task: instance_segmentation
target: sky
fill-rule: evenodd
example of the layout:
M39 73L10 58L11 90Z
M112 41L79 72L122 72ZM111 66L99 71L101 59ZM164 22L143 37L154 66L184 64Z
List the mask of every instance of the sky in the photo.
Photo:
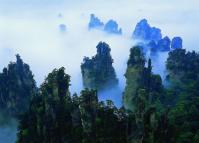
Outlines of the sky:
M15 61L15 55L20 54L25 63L28 63L34 75L38 86L42 83L44 79L54 68L58 68L62 66L66 67L66 73L71 74L71 93L80 92L82 85L80 66L84 56L91 57L96 54L96 48L95 48L99 41L105 41L111 46L111 54L114 60L114 66L118 77L120 81L119 89L116 90L103 93L101 98L113 98L118 105L121 104L121 96L125 83L124 74L126 69L126 65L129 55L129 49L136 43L130 38L137 22L138 22L145 17L152 26L159 27L162 31L163 36L167 35L171 38L175 36L181 36L183 39L183 45L185 49L199 51L198 40L199 42L199 8L198 10L199 0L69 0L0 0L0 71L11 61ZM100 18L103 22L107 22L109 19L113 19L117 21L119 25L123 30L123 35L119 36L109 35L99 30L88 31L88 24L91 12ZM14 138L9 138L8 134L15 136L16 127L10 127L0 128L0 138L5 138L7 143L13 143ZM157 57L154 68L154 72L162 74L164 73L164 65L167 55L164 54ZM59 28L59 24L65 24L67 27L67 33L60 33ZM110 97L117 92L121 95ZM60 13L62 17L57 17Z

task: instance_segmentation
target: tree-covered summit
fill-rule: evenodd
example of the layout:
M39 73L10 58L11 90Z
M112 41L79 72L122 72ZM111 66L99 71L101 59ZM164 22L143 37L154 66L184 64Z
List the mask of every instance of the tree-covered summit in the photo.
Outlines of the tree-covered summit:
M8 114L12 116L16 116L22 113L28 109L30 102L31 98L36 94L37 90L35 81L33 77L33 75L28 64L24 63L20 56L16 54L16 62L10 62L10 64L6 67L3 70L0 74L0 108Z
M158 98L159 99L162 93L163 89L162 80L160 76L152 73L152 66L151 59L148 60L147 63L143 52L142 49L142 47L138 46L136 46L130 49L130 54L129 59L127 63L127 69L125 74L126 80L126 85L123 99L124 105L126 108L132 111L136 110L134 108L137 96L140 91L140 90L144 90L145 94L147 95L147 99L151 104L155 102Z
M123 107L117 108L111 100L99 102L96 90L87 88L81 91L80 95L75 94L71 96L69 91L70 81L70 76L64 72L64 68L56 69L51 72L39 89L38 95L33 97L30 105L27 111L20 118L17 143L93 143L198 143L199 139L199 117L198 80L198 53L194 52L186 52L186 50L178 49L170 52L167 61L167 68L168 74L167 78L168 86L165 87L160 76L152 73L152 62L149 58L147 61L143 53L143 47L137 46L130 49L130 54L125 75L126 79L126 86L124 92L124 102ZM106 43L100 43L97 49L97 54L90 61L91 63L99 58L110 56L110 50Z
M71 97L69 90L70 80L70 76L64 72L64 68L60 68L52 71L48 76L42 85L40 89L39 96L34 96L29 107L28 111L23 114L20 119L20 124L18 130L18 138L17 143L84 143L121 143L121 142L125 143L125 138L126 138L124 130L126 130L125 119L125 115L123 116L122 112L117 109L111 101L107 101L107 105L103 102L99 102L98 99L96 90L92 90L86 89L81 92L79 97L75 94ZM121 130L114 130L119 129Z
M118 80L116 76L115 70L113 67L113 60L110 53L111 49L110 49L109 45L104 42L101 42L96 46L97 50L97 54L91 58L85 57L81 66L81 70L82 74L83 82L84 87L89 88L97 89L101 90L107 88L111 88L117 85L118 84Z

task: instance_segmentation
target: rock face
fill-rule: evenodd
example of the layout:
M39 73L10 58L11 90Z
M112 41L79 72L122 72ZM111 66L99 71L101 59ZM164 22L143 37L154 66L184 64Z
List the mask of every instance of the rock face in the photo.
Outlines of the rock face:
M122 29L120 28L119 27L117 22L111 19L112 20L109 20L105 25L103 22L102 23L100 19L93 14L91 14L90 17L90 21L88 25L89 30L94 29L100 29L107 33L112 34L120 34L118 35L122 34Z
M93 14L91 14L90 17L90 21L88 27L90 29L96 28L100 28L104 27L104 23L100 21L100 19Z
M182 43L183 41L181 37L174 37L172 40L171 44L171 48L174 49L182 49Z
M134 107L135 108L133 103L132 102L136 95L137 90L139 86L138 80L139 82L142 77L142 75L141 74L144 69L145 61L144 55L140 49L141 49L140 45L139 47L135 47L130 50L130 54L129 59L127 63L127 69L125 74L126 80L126 85L124 94L123 99L123 103L125 108L133 111Z
M122 34L122 29L118 27L118 26L117 22L113 20L109 20L105 25L104 30L105 31L109 33L116 34Z
M152 54L153 53L160 51L163 52L167 52L171 50L171 42L169 38L170 37L165 36L167 37L165 37L157 42L157 45L155 41L151 41L147 44L147 48L148 46L149 48Z
M156 42L160 40L162 37L161 31L160 29L155 27L151 27L148 23L149 22L145 19L142 19L136 26L132 36L133 38L143 40L150 41L152 40Z
M83 84L85 88L90 88L97 89L99 90L116 86L118 84L118 80L117 80L115 71L112 65L113 61L113 60L110 54L111 49L110 49L109 45L103 42L100 42L97 46L97 54L93 57L91 59L87 57L85 57L81 66L81 70L83 79Z
M134 113L134 121L132 125L131 123L129 129L133 130L130 134L129 136L131 137L129 142L134 143L138 143L147 142L153 138L154 131L152 130L148 130L149 128L147 127L151 127L152 129L156 128L156 123L157 119L155 111L157 106L156 106L160 99L160 98L163 94L163 89L161 77L152 73L152 63L150 59L149 59L147 63L149 65L145 66L146 60L144 54L142 50L143 48L139 46L136 46L132 48L131 47L129 59L127 63L127 69L125 74L126 80L126 84L123 96L123 101L124 107L133 113Z
M165 51L170 51L171 41L169 38L170 37L165 36L167 37L162 38L164 39L159 40L157 45L159 50L164 52Z
M159 50L158 46L155 41L150 41L147 45L147 47L149 47L151 52L154 53L158 51Z
M8 114L12 116L16 116L27 110L30 103L30 100L32 96L36 94L36 86L35 81L34 81L32 72L30 70L28 65L24 63L23 62L19 55L16 56L17 61L15 62L11 62L8 66L7 68L4 68L2 73L0 73L0 109L4 111Z
M132 36L133 40L134 39L142 40L142 45L145 49L145 51L150 51L152 55L156 53L157 52L167 52L171 50L177 49L181 49L182 47L182 41L183 41L181 37L174 37L171 42L170 38L167 36L166 36L162 38L161 30L160 29L155 27L151 27L146 19L142 19L136 26Z
M145 66L146 62L143 51L142 50L143 48L139 46L136 46L132 48L131 47L129 59L127 63L127 69L125 74L126 80L126 85L123 98L123 103L125 108L132 111L135 111L135 108L137 101L135 100L138 96L138 91L141 90L145 90L148 98L149 102L153 103L156 99L157 98L153 95L157 95L162 92L162 81L160 76L152 73L152 66L150 58L147 63L148 65L149 66Z

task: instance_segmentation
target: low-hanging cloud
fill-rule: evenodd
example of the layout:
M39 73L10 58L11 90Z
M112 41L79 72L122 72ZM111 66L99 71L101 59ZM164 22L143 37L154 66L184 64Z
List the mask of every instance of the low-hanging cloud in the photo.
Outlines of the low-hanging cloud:
M177 35L182 36L184 41L184 47L191 50L196 49L195 41L198 36L199 32L196 27L199 22L196 17L198 17L197 13L196 1L192 0L192 2L178 0L174 2L163 2L159 0L147 1L141 0L130 0L124 1L120 0L114 1L96 0L95 2L87 0L83 1L77 0L73 2L66 0L49 1L45 0L41 1L37 0L32 1L24 0L0 0L1 4L0 17L0 65L1 69L11 61L15 60L14 55L18 52L22 57L31 67L38 85L40 85L46 75L54 68L62 66L66 67L66 72L72 76L72 92L78 91L82 85L80 78L81 78L80 69L80 65L84 56L93 56L96 52L95 47L99 41L104 41L108 43L112 49L112 54L114 61L114 65L116 69L118 76L123 76L130 49L134 42L130 39L133 29L138 21L143 18L147 18L151 24L162 29L163 33L171 37ZM121 36L107 35L107 34L97 30L91 31L86 30L89 19L90 13L94 13L99 16L102 20L106 21L111 18L116 20L123 29L125 35ZM67 27L67 33L60 33L59 28L59 24L65 24ZM181 5L174 6L181 1ZM60 12L62 17L57 17ZM120 82L124 82L122 78Z
M81 78L80 65L84 56L93 56L96 52L96 48L95 48L99 41L104 41L108 43L112 49L111 53L114 60L114 66L120 81L120 86L123 90L125 83L124 75L126 68L126 64L129 54L129 49L133 46L134 42L130 37L136 24L140 19L147 18L150 24L162 29L163 36L167 35L172 38L177 35L182 37L184 41L184 47L190 50L196 49L196 38L199 37L199 32L195 26L199 24L196 4L199 2L192 0L192 2L177 0L174 2L163 2L159 0L151 0L147 1L141 0L129 0L125 1L121 0L113 1L97 0L94 2L90 0L81 1L77 0L73 2L66 0L47 1L47 0L39 1L41 0L0 0L1 3L0 8L0 64L1 69L11 61L15 60L15 54L19 53L21 55L25 62L29 64L34 74L38 87L43 81L46 75L55 68L63 66L66 68L66 72L71 75L71 92L79 92L83 88ZM123 29L123 36L109 35L101 31L96 30L88 31L88 24L91 12L95 14L104 21L111 19L115 19ZM161 65L164 65L165 56L159 56L154 64L154 72L162 74L164 71ZM61 24L65 24L67 28L65 33L60 32L59 25ZM181 1L181 5L175 6Z
M99 41L107 42L111 48L111 53L114 60L114 65L119 81L119 89L116 91L108 91L102 92L100 99L104 100L111 97L117 105L121 105L121 95L124 88L125 82L124 74L126 69L126 65L129 55L129 49L136 43L130 38L137 22L144 18L148 19L149 23L154 26L158 27L162 30L163 36L169 35L169 37L180 36L183 38L183 47L189 50L198 50L197 43L199 35L199 29L197 28L199 24L199 11L198 9L199 1L193 0L177 0L173 1L151 0L146 1L146 0L98 0L76 0L72 1L66 0L0 0L0 69L6 66L11 61L15 61L15 54L19 53L24 61L29 64L34 74L38 87L43 81L46 75L55 68L63 66L66 68L66 72L71 75L71 93L80 92L83 87L82 86L80 65L84 56L90 57L96 54L96 48L95 48ZM123 36L109 35L101 31L96 30L88 31L87 26L91 13L96 14L101 20L106 21L110 19L116 20L123 30ZM164 55L160 55L155 59L157 62L153 63L155 73L164 74L164 64L167 56L166 52ZM0 131L0 137L5 135L10 128L2 128ZM59 25L64 23L66 26L66 32L60 32ZM16 126L12 131L16 132ZM12 143L12 141L5 141L8 143ZM121 94L115 96L113 96L117 93Z

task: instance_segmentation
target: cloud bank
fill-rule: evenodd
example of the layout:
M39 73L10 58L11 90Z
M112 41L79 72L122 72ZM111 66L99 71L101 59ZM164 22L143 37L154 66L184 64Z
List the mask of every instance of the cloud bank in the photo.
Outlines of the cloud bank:
M150 24L160 28L164 34L170 37L179 36L183 37L183 47L189 50L194 50L199 51L198 47L199 27L199 8L198 10L199 1L195 0L177 0L173 1L151 0L96 0L95 1L89 0L76 0L72 1L66 0L0 0L0 70L10 62L15 60L15 54L19 53L25 62L29 64L34 74L38 87L43 81L46 75L55 68L63 66L66 68L66 72L71 75L71 93L78 92L83 88L82 85L80 65L84 56L90 57L96 53L96 48L95 48L99 41L107 42L111 48L111 53L114 60L114 65L120 84L118 89L114 91L106 91L102 93L100 99L104 100L110 97L117 105L121 105L121 99L122 93L125 83L124 75L126 68L126 64L129 54L129 49L136 43L130 38L137 22L144 18L148 20ZM88 31L88 24L91 12L95 14L103 21L106 21L110 19L115 19L123 30L123 36L110 35L97 30ZM16 126L0 128L0 138L6 139L2 142L10 143L14 142L16 130ZM155 58L157 62L153 63L155 73L159 73L163 75L165 71L164 63L168 54L165 54ZM66 32L60 32L59 25L63 23L67 27ZM13 136L11 139L9 135Z
M183 47L189 50L198 50L196 41L198 40L199 34L199 30L197 26L199 23L199 11L197 7L199 2L193 0L189 1L183 0L170 1L152 0L147 1L141 0L108 0L98 0L94 1L88 0L76 0L72 1L66 0L7 0L0 0L0 56L0 70L10 62L15 60L15 54L19 53L25 62L29 64L34 74L38 86L42 83L46 75L54 68L58 68L62 66L66 67L66 72L71 75L71 89L72 93L78 92L82 89L82 85L80 69L80 65L84 56L91 56L96 54L96 46L100 40L108 43L112 49L111 53L114 60L114 66L120 81L121 91L124 87L125 81L123 75L126 69L126 64L129 54L129 50L135 42L130 38L137 22L144 18L148 19L150 24L160 28L165 35L172 37L178 35L182 37L184 42ZM122 36L109 35L103 32L96 30L88 31L88 24L91 12L92 13L96 14L101 20L106 21L110 19L115 19L124 31ZM153 72L163 72L161 66L163 61L165 61L165 56L159 56L156 63L153 65L161 65ZM66 32L60 34L59 25L61 24L65 24L67 28Z

